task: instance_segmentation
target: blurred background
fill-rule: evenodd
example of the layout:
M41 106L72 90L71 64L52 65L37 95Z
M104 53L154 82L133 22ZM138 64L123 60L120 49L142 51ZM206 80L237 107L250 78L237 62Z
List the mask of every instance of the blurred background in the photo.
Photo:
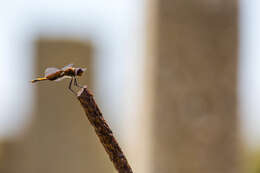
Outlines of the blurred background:
M115 172L113 166L94 132L76 98L68 89L68 79L58 83L46 81L31 85L30 80L43 75L46 67L61 67L74 62L76 67L87 67L87 72L79 79L80 85L87 85L92 90L105 118L113 131L127 157L134 172L186 173L220 173L243 172L260 173L260 108L258 104L260 96L260 57L260 52L258 47L260 24L258 19L260 15L260 2L256 0L222 0L206 1L161 0L125 1L113 0L108 3L104 0L88 1L79 0L71 1L24 1L12 0L2 2L0 8L0 75L1 80L0 91L0 173L47 173Z

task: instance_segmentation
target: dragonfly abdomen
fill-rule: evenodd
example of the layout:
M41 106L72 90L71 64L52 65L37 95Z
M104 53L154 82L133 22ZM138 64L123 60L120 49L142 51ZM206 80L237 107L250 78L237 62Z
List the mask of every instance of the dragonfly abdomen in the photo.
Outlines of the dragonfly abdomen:
M51 74L45 77L47 78L47 79L52 81L58 79L58 78L62 78L64 76L64 72L62 71L58 71L55 73Z

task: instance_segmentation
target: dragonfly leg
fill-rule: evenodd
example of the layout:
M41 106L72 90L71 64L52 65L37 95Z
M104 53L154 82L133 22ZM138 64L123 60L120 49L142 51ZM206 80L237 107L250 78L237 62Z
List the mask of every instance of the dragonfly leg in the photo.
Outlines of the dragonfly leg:
M71 80L69 84L69 87L68 87L70 91L71 91L75 94L77 93L71 88L73 80L73 78L71 78Z
M76 77L74 79L74 85L78 87L83 88L83 87L78 84Z

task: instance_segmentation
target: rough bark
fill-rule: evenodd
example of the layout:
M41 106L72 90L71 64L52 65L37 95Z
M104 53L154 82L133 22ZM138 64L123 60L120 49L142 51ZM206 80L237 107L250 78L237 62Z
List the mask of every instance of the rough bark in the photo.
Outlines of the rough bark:
M120 147L113 134L110 128L104 119L102 114L98 106L95 101L93 96L87 88L86 85L83 89L78 92L78 98L85 112L87 117L91 124L94 128L96 133L105 149L110 159L119 173L132 173L131 167L128 163L126 158Z

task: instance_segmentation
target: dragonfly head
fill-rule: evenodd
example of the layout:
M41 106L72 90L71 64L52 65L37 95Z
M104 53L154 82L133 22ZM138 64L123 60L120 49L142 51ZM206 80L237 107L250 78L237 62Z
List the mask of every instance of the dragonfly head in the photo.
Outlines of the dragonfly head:
M76 76L82 76L83 72L86 71L86 68L76 68L75 70Z

